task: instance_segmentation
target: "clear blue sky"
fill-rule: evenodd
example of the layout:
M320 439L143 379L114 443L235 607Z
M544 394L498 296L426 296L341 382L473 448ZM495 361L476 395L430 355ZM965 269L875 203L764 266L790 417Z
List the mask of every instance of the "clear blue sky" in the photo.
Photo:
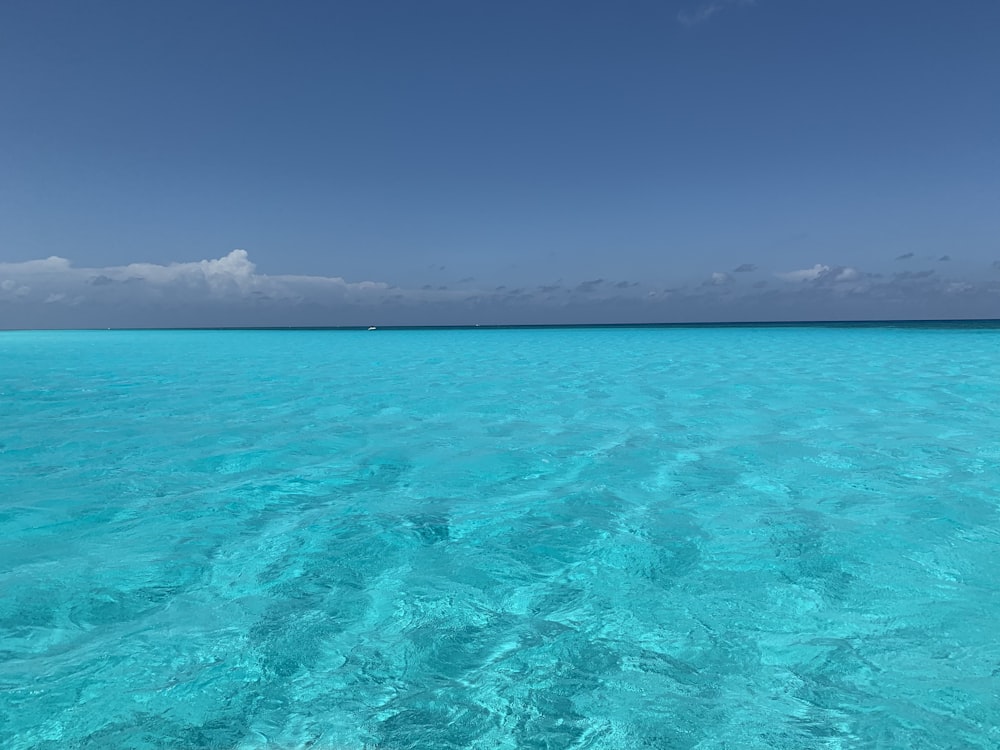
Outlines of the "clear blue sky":
M678 311L649 301L698 296L705 317L880 317L1000 314L1000 89L1000 3L993 0L741 0L294 2L66 2L11 0L0 5L0 313L14 324L57 324L42 308L104 304L106 316L130 298L90 299L128 281L153 283L156 272L122 271L128 264L192 263L246 249L242 281L215 283L235 263L184 267L157 287L167 304L200 284L220 307L222 285L241 306L235 322L348 322L325 311L325 297L298 276L343 277L346 294L363 294L354 281L385 283L378 309L409 306L389 322L469 322L480 313L492 321L677 318ZM24 263L59 255L93 282L80 293L82 274ZM251 292L272 302L271 312L249 313ZM809 305L811 284L841 307ZM903 306L878 307L885 295L914 297ZM724 307L749 295L760 298L748 309ZM274 311L295 304L295 315Z

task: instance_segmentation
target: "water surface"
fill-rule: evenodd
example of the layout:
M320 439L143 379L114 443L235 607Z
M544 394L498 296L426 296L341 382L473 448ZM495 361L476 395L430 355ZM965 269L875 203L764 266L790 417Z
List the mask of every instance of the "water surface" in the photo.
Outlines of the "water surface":
M556 748L994 748L1000 745L1000 330L970 328L706 328L365 331L12 332L0 336L0 745L11 750L82 748L359 749Z

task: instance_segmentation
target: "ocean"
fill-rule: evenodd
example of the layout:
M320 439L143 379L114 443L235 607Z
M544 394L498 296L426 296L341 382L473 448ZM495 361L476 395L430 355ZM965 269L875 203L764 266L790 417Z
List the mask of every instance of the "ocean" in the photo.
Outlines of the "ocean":
M0 746L9 750L203 748L234 750L568 749L997 748L1000 739L1000 328L983 325L555 328L551 329L0 332Z

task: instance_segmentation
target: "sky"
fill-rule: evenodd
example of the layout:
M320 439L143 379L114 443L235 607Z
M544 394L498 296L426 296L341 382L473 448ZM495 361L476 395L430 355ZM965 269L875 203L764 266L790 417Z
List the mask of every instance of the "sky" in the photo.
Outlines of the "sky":
M1000 317L1000 2L993 0L411 0L188 2L8 0L0 5L0 328L263 325L438 325Z

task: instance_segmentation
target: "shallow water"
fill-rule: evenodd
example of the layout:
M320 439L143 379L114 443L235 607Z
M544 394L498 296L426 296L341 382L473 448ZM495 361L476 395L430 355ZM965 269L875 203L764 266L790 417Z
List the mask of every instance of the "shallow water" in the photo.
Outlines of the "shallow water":
M3 748L317 748L540 748L996 748L1000 741L1000 329L815 327L394 331L13 332L0 334L0 744Z

